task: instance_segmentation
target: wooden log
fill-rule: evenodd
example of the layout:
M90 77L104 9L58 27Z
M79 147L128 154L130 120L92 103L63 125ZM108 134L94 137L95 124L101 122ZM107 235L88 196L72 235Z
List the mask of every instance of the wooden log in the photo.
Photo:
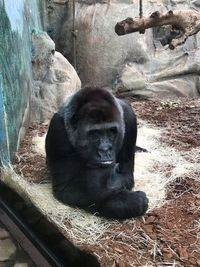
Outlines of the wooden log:
M119 22L115 26L115 32L119 35L123 35L131 33L136 32L144 33L146 29L166 25L171 25L171 38L168 38L169 42L169 49L173 49L182 44L186 41L188 37L198 33L200 30L200 12L192 10L179 10L171 11L163 13L156 11L147 17L139 18L134 18L129 17Z

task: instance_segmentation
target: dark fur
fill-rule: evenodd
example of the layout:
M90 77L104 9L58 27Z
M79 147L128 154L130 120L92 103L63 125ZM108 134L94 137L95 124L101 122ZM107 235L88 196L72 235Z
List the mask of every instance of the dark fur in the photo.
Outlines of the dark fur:
M46 139L46 146L47 162L51 173L53 184L53 190L55 197L64 203L82 208L93 213L96 212L100 215L109 218L124 219L143 215L147 209L148 205L148 201L144 192L140 191L135 192L131 191L134 185L133 172L135 147L137 131L136 117L131 107L125 102L116 98L109 92L103 89L87 87L74 94L61 108L53 117L51 121ZM96 128L106 134L101 134L95 142L90 142L86 137ZM109 160L114 162L108 166L102 165ZM108 135L114 126L114 130L111 137ZM99 151L95 151L97 147Z

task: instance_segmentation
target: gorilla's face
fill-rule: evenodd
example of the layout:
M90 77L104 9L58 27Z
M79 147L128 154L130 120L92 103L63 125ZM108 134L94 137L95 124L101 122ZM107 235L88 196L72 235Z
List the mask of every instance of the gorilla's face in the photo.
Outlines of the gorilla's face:
M111 94L106 91L100 89L90 90L88 88L88 92L82 94L82 91L79 92L80 96L76 98L72 106L74 111L72 114L70 122L66 128L69 132L68 126L71 128L70 139L71 137L71 142L75 150L79 155L82 161L88 166L93 168L98 167L112 167L116 160L119 151L123 143L124 131L123 113L118 104Z
M120 142L122 139L121 127L117 112L120 112L114 109L113 109L111 114L110 108L112 109L110 104L93 102L92 104L85 104L79 111L77 117L77 133L75 149L76 149L83 160L89 167L112 167L116 160L116 155L118 151L118 147L121 146Z
M87 162L87 165L91 167L111 167L115 163L116 157L116 148L118 136L118 127L117 123L105 123L99 124L85 125L81 124L78 131L77 148L82 159Z

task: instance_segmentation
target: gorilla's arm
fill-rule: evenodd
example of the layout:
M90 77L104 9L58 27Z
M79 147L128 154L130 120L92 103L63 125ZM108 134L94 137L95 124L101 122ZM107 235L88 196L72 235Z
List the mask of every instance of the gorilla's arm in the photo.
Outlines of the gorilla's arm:
M123 109L124 114L125 128L125 134L124 138L123 145L119 154L118 161L120 165L119 166L120 173L133 173L134 169L134 158L136 142L137 134L137 124L136 117L131 106L126 102L121 100L120 102Z
M76 174L77 168L73 165L75 165L74 157L78 160L77 158L77 154L74 150L68 138L68 136L64 126L64 121L62 117L56 112L51 120L46 138L45 149L46 147L47 163L48 167L50 171L52 177L53 191L56 197L60 199L62 192L66 191L68 188L72 189L70 185L73 185L72 179Z
M115 166L113 174L113 181L116 186L118 185L125 188L129 190L131 190L134 185L134 179L133 175L134 169L134 165L135 149L137 134L137 124L136 117L130 105L126 102L122 100L119 100L120 104L122 107L124 113L125 129L125 134L123 144L118 156L117 161L118 165Z
M145 193L140 191L133 192L125 189L119 188L110 188L106 186L107 182L107 177L110 175L105 171L104 175L102 175L102 172L100 173L91 170L88 178L90 178L90 182L88 182L88 188L89 196L93 202L88 206L84 208L93 213L98 212L98 214L104 217L110 218L121 219L125 219L140 216L144 214L148 207L148 200ZM123 175L120 177L123 179Z

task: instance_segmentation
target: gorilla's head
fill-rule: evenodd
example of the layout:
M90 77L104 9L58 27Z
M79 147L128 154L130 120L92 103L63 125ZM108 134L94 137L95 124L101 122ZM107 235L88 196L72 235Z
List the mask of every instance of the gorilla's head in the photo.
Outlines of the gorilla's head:
M117 155L123 142L124 132L123 111L116 98L111 95L109 91L97 88L86 87L77 92L66 104L60 111L64 120L67 133L72 145L83 161L90 167L111 167L115 163Z

